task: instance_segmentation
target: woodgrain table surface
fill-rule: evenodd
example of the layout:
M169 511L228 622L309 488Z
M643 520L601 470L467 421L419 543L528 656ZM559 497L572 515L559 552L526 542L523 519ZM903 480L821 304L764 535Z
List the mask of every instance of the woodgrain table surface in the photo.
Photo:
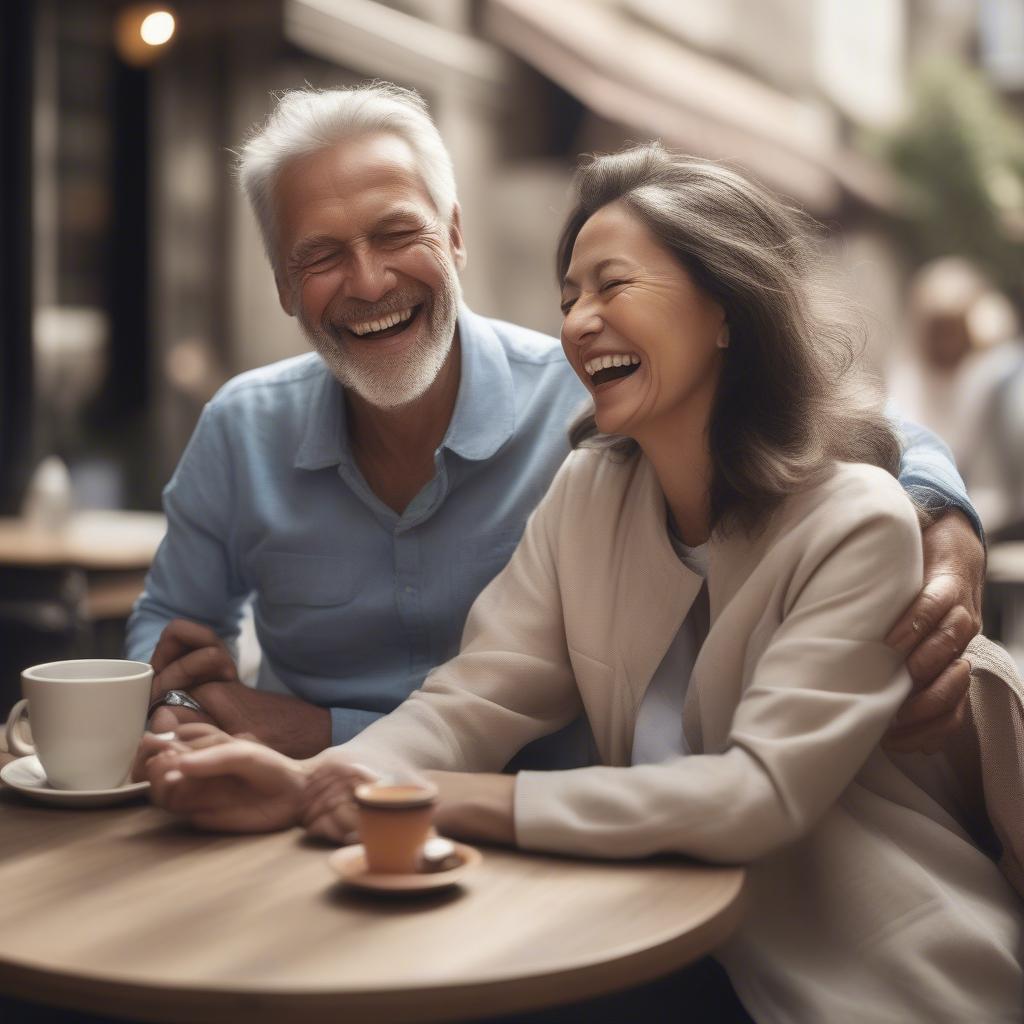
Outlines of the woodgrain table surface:
M484 862L455 889L416 898L369 896L342 886L327 865L329 848L308 841L297 831L260 836L216 836L192 831L145 803L100 810L70 810L34 805L0 788L0 992L26 1000L149 1021L243 1022L320 1021L342 1024L458 1020L519 1012L586 999L650 981L720 946L739 922L744 872L673 860L621 863L574 860L486 848Z

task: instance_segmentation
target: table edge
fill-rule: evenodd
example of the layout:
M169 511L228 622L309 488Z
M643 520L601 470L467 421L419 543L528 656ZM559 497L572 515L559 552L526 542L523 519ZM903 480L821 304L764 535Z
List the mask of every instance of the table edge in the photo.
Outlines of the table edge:
M538 974L505 974L454 985L418 985L405 988L342 990L322 988L314 990L203 985L185 987L124 980L94 974L68 973L0 957L0 992L23 1000L91 1013L118 1013L158 1024L173 1024L183 1019L210 1024L277 1022L283 1012L300 1013L305 1024L336 1023L340 1012L371 1012L376 1024L402 1024L432 1020L456 1022L480 1017L532 1011L582 1001L640 985L684 967L725 943L742 920L748 878L743 868L722 868L733 873L728 900L716 914L693 929L650 947L635 948L612 961L587 959ZM437 1015L424 1015L424 1004L437 1000Z

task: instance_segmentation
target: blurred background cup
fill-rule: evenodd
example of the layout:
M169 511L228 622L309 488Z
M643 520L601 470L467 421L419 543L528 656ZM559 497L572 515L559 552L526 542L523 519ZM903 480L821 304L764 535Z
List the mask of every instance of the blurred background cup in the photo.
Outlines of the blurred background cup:
M436 787L426 782L396 784L381 782L360 784L355 790L360 838L364 848L369 872L410 874L420 871L422 849L430 834L432 820L438 795Z
M52 662L28 668L21 675L23 699L16 703L7 721L6 734L9 751L20 756L37 755L52 788L74 790L109 790L124 783L144 730L153 674L152 666L141 662L109 659L90 659ZM33 743L27 743L18 724L27 710Z

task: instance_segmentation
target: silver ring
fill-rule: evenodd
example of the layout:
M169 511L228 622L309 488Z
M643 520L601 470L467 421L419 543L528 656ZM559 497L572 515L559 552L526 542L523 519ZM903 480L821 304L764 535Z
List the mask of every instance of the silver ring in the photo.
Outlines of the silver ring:
M147 722L156 709L163 706L174 707L181 707L204 714L203 707L186 691L173 689L166 692L150 704L147 713Z

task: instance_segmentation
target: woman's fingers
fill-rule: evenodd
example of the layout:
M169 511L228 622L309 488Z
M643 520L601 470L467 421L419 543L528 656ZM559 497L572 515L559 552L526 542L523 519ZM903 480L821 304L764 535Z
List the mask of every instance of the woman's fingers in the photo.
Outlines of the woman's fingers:
M272 749L245 741L231 740L181 755L176 767L188 779L204 779L225 775L232 775L264 791L270 791L290 786L303 776L297 763Z
M220 742L230 741L232 737L228 734L214 725L206 723L190 723L181 726L175 731L177 739L190 744L195 741L209 737L215 738Z
M312 820L308 823L303 823L304 828L309 835L329 840L343 846L358 841L358 837L351 825L346 828L346 822L331 815L325 815Z
M305 799L302 814L303 824L328 816L335 816L346 819L348 829L355 828L355 807L350 788L340 782L333 787L323 788L309 799Z
M142 781L147 778L149 762L159 755L169 751L182 751L188 748L178 740L174 732L150 732L146 731L143 735L136 752L132 768L131 776L133 781Z

